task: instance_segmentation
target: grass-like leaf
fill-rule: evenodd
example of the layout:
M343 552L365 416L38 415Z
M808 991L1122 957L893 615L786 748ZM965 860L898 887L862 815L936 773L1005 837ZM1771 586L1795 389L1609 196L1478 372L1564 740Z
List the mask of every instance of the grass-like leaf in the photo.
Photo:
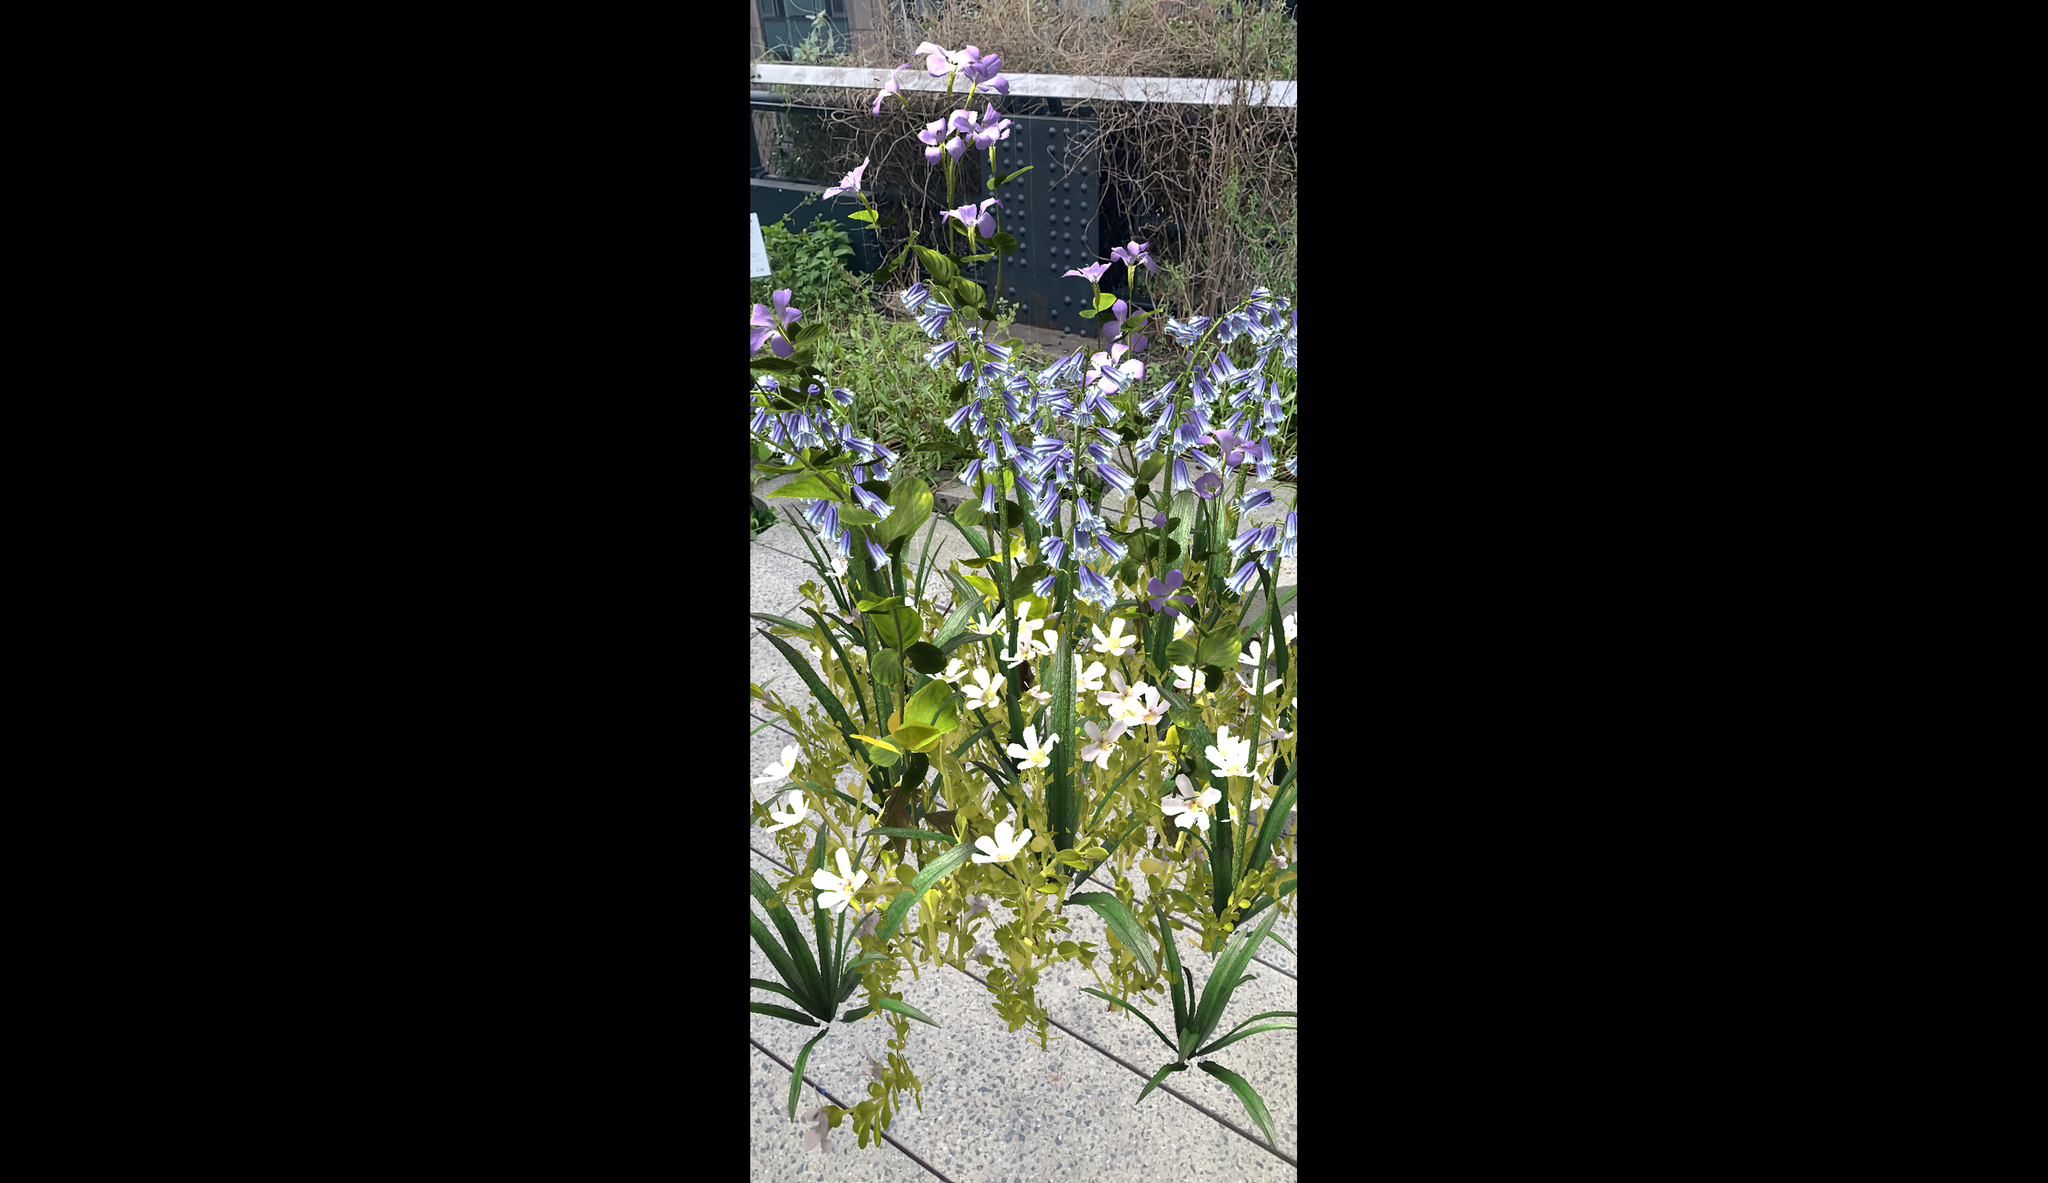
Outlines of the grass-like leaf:
M1277 1141L1271 1119L1263 1102L1243 1077L1212 1062L1204 1061L1198 1066L1204 1071L1222 1081L1235 1092L1259 1128L1266 1136L1270 1145L1277 1149Z
M1145 931L1126 906L1114 895L1103 892L1087 892L1068 896L1068 902L1084 905L1095 911L1124 945L1135 955L1148 978L1158 976L1158 962Z
M940 1026L916 1008L900 1000L883 996L876 1005L883 1009L888 1010L936 1027Z
M897 895L892 902L875 935L884 942L893 938L912 905L940 879L956 870L976 852L972 846L964 843L954 846L928 864L914 876L909 889Z
M1144 1012L1123 999L1094 987L1081 987L1082 991L1116 1004L1141 1018L1155 1033L1167 1047L1178 1055L1178 1045L1172 1040L1168 1039L1152 1020Z
M1218 958L1207 981L1193 1024L1194 1028L1204 1040L1213 1032L1254 950L1279 915L1270 911L1255 929L1248 932L1241 927L1233 934Z
M1188 1028L1193 995L1191 982L1179 959L1173 939L1173 932L1155 897L1152 902L1161 941L1165 965L1174 980L1167 982L1173 1005L1176 1031Z
M776 970L791 987L801 990L803 981L785 950L779 945L765 923L750 910L749 915L752 936Z
M855 742L850 738L856 731L853 722L839 702L837 695L831 692L813 669L806 658L781 639L761 629L758 634L774 645L800 676L815 697L847 737L849 746Z
M808 1027L815 1027L819 1025L815 1019L802 1013L772 1004L756 1002L750 1002L750 1012L781 1018Z
M780 984L757 978L749 978L751 987L769 991L783 995L801 1006L805 1005L804 1000L791 990Z
M955 838L951 835L929 830L892 827L877 827L861 832L862 836L874 834L892 838L916 839L937 841L952 845L956 842Z
M1141 1103L1150 1092L1161 1083L1166 1076L1173 1072L1184 1071L1187 1065L1176 1061L1170 1061L1159 1069L1153 1076L1134 1104Z
M1238 1031L1195 1051L1194 1055L1207 1055L1242 1039L1266 1031L1282 1029L1298 1029L1295 1023L1272 1023Z
M789 1095L789 1113L791 1120L795 1119L796 1111L800 1096L803 1074L809 1055L814 1047L830 1030L820 1032L804 1045L795 1061Z

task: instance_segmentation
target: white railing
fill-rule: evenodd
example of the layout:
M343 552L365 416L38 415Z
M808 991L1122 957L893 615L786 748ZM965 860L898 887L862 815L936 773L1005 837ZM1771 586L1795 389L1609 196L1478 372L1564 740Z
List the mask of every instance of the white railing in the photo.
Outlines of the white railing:
M1013 96L1129 102L1156 102L1199 105L1232 105L1241 99L1249 106L1296 107L1296 81L1241 81L1147 77L1092 77L1004 73ZM880 92L892 72L885 69L758 63L751 66L759 82L789 86L839 87ZM932 79L919 63L898 75L899 90L944 92L946 79ZM1000 102L1002 96L991 94L992 101ZM965 89L956 83L956 94Z

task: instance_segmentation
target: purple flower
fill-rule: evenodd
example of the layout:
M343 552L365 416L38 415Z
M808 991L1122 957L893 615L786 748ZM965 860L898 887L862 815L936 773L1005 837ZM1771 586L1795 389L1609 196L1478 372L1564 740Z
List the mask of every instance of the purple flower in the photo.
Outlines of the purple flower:
M1192 609L1195 605L1191 597L1174 595L1183 584L1183 574L1180 570L1170 571L1164 581L1154 577L1148 580L1147 590L1154 597L1148 601L1152 611L1164 610L1171 616L1178 617L1180 613L1175 604L1184 604ZM1161 526L1165 525L1165 514L1161 513L1154 523Z
M901 99L898 76L902 70L910 68L915 62L901 65L892 71L889 79L877 96L870 115L878 115L883 101L887 96L894 94L898 96L899 100L908 109L907 104Z
M1244 563L1226 582L1235 595L1245 595L1256 580L1258 561L1254 559Z
M1166 511L1161 511L1152 520L1153 526L1164 528L1169 520Z
M1225 453L1222 463L1225 467L1234 468L1243 462L1248 447L1243 440L1229 430L1218 432L1211 432L1207 438L1218 446L1219 450Z
M1193 483L1193 488L1199 498L1206 499L1214 499L1220 492L1223 483L1221 477L1211 471L1195 479Z
M864 160L861 165L844 176L838 186L829 188L822 194L822 198L829 199L843 192L857 192L862 182L862 174L871 161L871 157Z
M1093 283L1098 283L1103 275L1112 265L1106 261L1085 268L1066 271L1062 277L1071 276L1078 276L1086 279Z
M1115 601L1114 589L1105 579L1090 566L1084 563L1078 567L1078 585L1075 594L1105 610L1111 607Z
M958 208L942 211L942 218L953 218L965 228L974 230L983 238L993 237L996 225L995 218L989 211L991 207L1002 207L1001 199L990 198L980 203L979 207L971 203Z
M1156 274L1156 269L1148 253L1148 244L1139 243L1132 241L1125 247L1113 248L1112 258L1133 267L1142 262L1150 274Z
M924 154L929 164L936 165L939 161L941 150L950 151L954 158L958 159L964 149L964 143L956 136L942 141L941 137L945 135L948 121L943 118L926 125L926 129L919 133L918 139L927 145Z
M777 329L785 330L802 316L802 311L788 307L792 294L791 288L772 292L773 308L758 304L753 306L751 321L751 340L750 355L758 353L763 344L773 340L772 351L780 358L789 358L795 349Z

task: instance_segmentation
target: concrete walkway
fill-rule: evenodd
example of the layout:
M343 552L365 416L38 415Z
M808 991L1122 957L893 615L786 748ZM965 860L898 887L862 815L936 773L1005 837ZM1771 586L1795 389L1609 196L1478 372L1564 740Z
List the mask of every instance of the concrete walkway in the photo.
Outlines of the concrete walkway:
M1107 1004L1081 992L1095 977L1076 965L1042 972L1037 995L1055 1023L1047 1051L996 1016L978 972L921 969L922 979L904 981L904 996L944 1028L913 1023L909 1060L923 1083L924 1111L907 1102L880 1148L858 1149L850 1120L831 1133L828 1151L802 1149L807 1127L787 1120L787 1096L793 1059L817 1031L767 1016L750 1015L750 1139L754 1180L1102 1180L1293 1180L1298 1149L1297 1031L1272 1031L1235 1043L1216 1058L1251 1083L1271 1112L1280 1145L1269 1147L1234 1094L1220 1081L1196 1070L1174 1074L1140 1105L1133 1104L1151 1074L1170 1054L1136 1017L1106 1014ZM879 1056L891 1032L872 1017L850 1026L836 1023L808 1060L799 1113L829 1102L848 1108L866 1098L863 1050ZM800 584L816 576L785 501L774 499L780 522L750 545L750 610L802 618ZM1225 1016L1224 1028L1261 1011L1298 1010L1295 957L1267 941ZM929 591L947 605L952 598L939 569L974 553L943 515L967 493L950 482L937 490L938 512L905 553L914 557L930 542L935 561ZM809 698L801 681L750 620L751 678L795 702ZM794 740L773 716L750 710L750 749L754 776ZM749 865L774 881L789 875L767 834L750 826ZM1086 907L1064 909L1079 939L1107 946L1104 924ZM777 980L767 957L750 941L750 977ZM1297 918L1281 917L1273 930L1298 951ZM1183 950L1198 982L1207 981L1209 956ZM788 786L749 786L755 800L768 800ZM1283 591L1297 582L1290 562L1275 581ZM1283 503L1253 515L1260 522L1284 516ZM787 477L756 487L758 497L778 487ZM756 989L756 1001L784 1001ZM1155 1021L1172 1013L1162 998ZM1105 513L1122 512L1113 497Z

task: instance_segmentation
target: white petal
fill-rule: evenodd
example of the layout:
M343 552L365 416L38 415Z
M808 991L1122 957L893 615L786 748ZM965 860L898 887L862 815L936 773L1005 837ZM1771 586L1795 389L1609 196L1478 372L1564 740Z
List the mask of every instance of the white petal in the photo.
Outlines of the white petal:
M853 872L846 852L843 847L836 852L838 865L840 869L840 876L842 880L852 878Z

